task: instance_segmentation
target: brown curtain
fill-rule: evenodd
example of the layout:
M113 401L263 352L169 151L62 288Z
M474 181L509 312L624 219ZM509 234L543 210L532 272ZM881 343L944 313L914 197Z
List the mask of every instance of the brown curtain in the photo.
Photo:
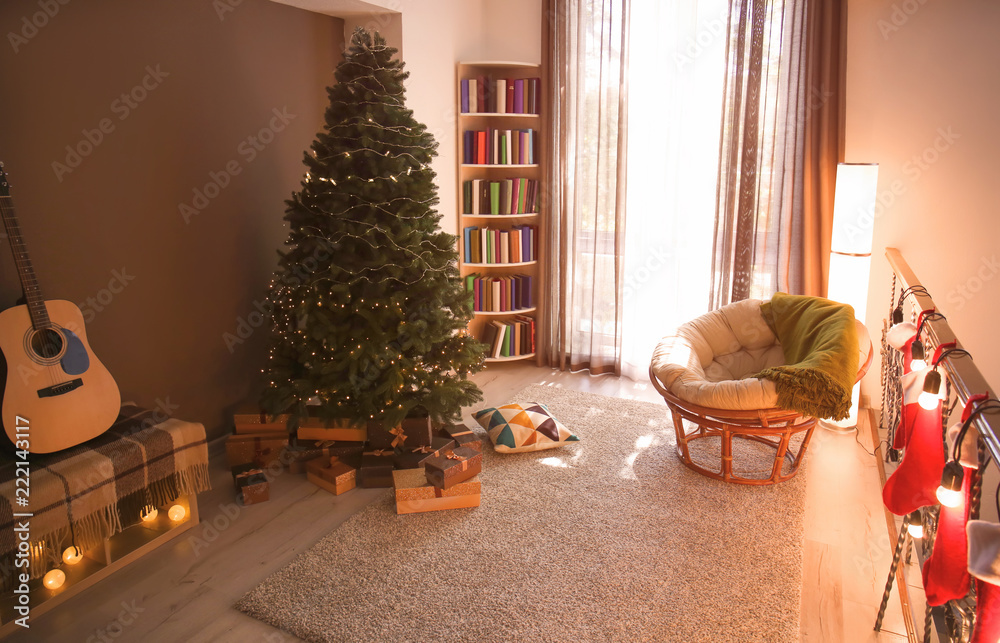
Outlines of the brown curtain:
M724 96L712 284L709 305L714 308L749 297L769 298L776 291L812 295L825 295L828 270L836 164L841 158L843 0L733 0L730 7L727 61L729 70Z
M544 231L545 290L542 346L550 365L562 369L588 369L593 373L620 372L621 341L626 139L626 85L629 0L545 0L545 63L549 92L545 126L550 154L545 177Z

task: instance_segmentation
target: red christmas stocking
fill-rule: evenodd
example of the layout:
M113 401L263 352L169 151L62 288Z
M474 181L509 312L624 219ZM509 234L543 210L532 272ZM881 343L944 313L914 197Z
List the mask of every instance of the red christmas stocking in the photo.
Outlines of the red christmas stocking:
M893 448L899 450L905 448L912 430L913 424L916 418L917 400L921 391L914 391L913 380L915 376L910 370L911 356L910 344L908 343L903 347L904 363L904 373L901 378L903 396L899 425L894 435Z
M1000 586L981 580L976 580L977 596L976 620L970 643L997 643L1000 639Z
M1000 640L1000 525L980 520L970 520L967 525L968 547L968 569L971 575L976 578L977 598L977 612L971 643L995 643Z
M945 462L941 423L942 406L940 399L935 409L930 411L924 409L917 404L913 404L914 420L902 461L887 481L883 489L883 500L886 507L896 515L905 515L921 507L936 504L936 490L940 482Z
M973 471L965 468L962 486L962 500L957 507L941 506L939 520L932 553L923 566L922 575L928 605L940 606L948 601L963 598L970 592L970 576L967 568L968 564L966 526L968 520L969 496Z

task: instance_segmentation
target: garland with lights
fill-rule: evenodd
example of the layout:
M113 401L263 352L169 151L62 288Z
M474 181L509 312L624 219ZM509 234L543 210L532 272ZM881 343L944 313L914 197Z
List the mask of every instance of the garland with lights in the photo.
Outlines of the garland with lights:
M327 89L330 100L322 130L303 159L307 169L299 191L288 201L284 218L291 227L267 296L272 318L261 405L270 414L291 413L294 423L310 414L327 419L347 419L357 426L373 420L392 426L408 416L428 415L437 422L459 419L461 408L481 400L482 392L466 378L483 367L485 346L464 332L472 315L471 301L457 270L456 237L440 231L434 171L429 167L437 143L404 105L403 66L381 36L358 28L335 74L337 83Z

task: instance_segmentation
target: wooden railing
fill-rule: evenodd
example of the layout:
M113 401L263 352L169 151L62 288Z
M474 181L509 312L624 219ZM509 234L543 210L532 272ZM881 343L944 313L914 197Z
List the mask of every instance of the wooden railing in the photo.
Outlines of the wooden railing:
M916 633L914 623L918 619L908 612L911 605L905 585L905 576L898 564L901 551L910 549L905 534L897 531L896 521L887 510L890 538L897 538L897 548L876 626L881 622L888 596L895 576L902 600L909 641L960 641L968 632L962 631L974 604L968 599L927 610L923 616L923 627ZM995 398L991 387L970 357L957 353L954 359L948 354L938 364L947 379L949 395L945 408L953 409L949 424L953 423L971 396L986 393ZM885 255L894 273L893 307L902 291L908 293L903 299L904 318L913 320L921 310L937 309L934 300L897 249L888 247ZM983 413L976 416L972 424L980 435L979 452L981 462L988 458L995 466L1000 460L1000 415ZM956 348L965 348L943 315L929 317L923 324L922 338L930 356L939 345L955 342ZM882 436L891 436L896 427L892 424L898 420L899 388L893 393L893 385L898 383L891 374L886 378L886 367L883 363L883 405L880 424ZM930 551L925 540L916 551L921 566ZM894 351L888 356L883 348L882 360L895 359L900 364L901 357ZM885 451L887 464L899 454L890 448ZM884 323L883 333L892 321L888 319ZM907 517L901 527L905 533ZM994 465L990 473L997 473Z

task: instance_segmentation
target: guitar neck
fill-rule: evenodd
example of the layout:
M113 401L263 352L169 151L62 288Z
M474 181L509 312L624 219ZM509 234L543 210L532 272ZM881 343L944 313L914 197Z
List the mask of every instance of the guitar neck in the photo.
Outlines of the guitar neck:
M51 325L47 310L23 239L15 212L12 198L8 195L0 195L0 211L13 255L19 278L25 297L32 324L35 329L45 328Z

